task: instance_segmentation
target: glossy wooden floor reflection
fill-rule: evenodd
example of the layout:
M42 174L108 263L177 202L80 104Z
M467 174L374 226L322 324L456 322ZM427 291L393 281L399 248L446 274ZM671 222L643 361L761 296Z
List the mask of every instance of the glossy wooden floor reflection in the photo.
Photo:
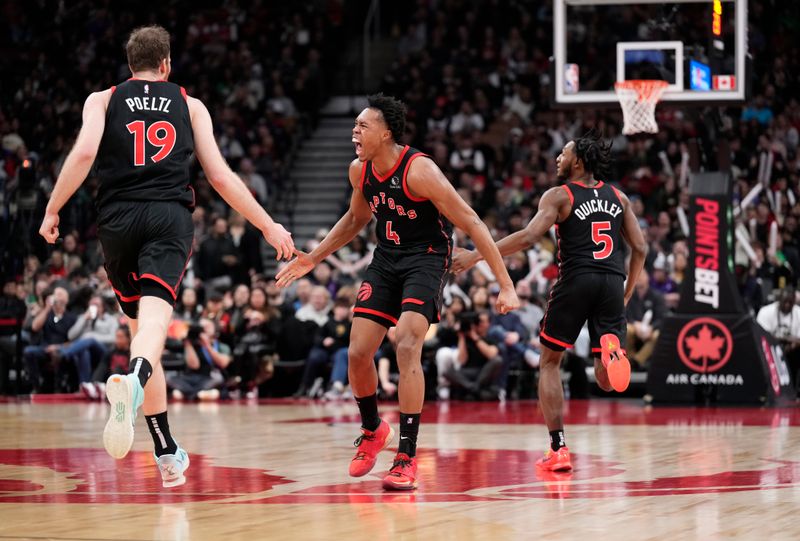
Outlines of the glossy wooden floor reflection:
M171 406L171 429L193 458L186 486L163 490L152 458L150 439L140 418L134 451L118 463L104 453L100 439L108 407L77 402L39 404L11 401L0 403L0 538L160 540L272 539L413 540L518 539L571 540L787 540L800 538L800 411L796 409L742 409L642 408L638 402L600 400L570 402L566 417L568 442L574 454L574 473L539 475L532 465L546 445L547 434L534 402L427 404L420 439L420 490L410 494L385 493L380 482L393 453L383 452L372 475L359 479L348 478L347 469L357 431L356 407L351 402L329 403L280 402L225 404L180 404ZM384 417L397 423L397 405L383 405Z

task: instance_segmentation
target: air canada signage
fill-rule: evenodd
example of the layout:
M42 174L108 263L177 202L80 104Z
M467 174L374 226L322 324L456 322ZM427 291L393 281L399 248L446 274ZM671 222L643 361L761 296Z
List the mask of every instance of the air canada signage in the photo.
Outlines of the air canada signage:
M738 289L732 267L733 243L732 239L731 182L728 175L717 172L693 174L690 179L689 228L689 257L677 312L664 319L648 372L648 391L655 402L729 403L734 404L759 403L778 404L788 400L789 377L781 350L772 337L761 329L746 310Z
M664 321L648 375L648 391L656 402L702 402L708 400L721 403L773 403L788 397L788 372L779 345L746 314L709 316L674 315Z

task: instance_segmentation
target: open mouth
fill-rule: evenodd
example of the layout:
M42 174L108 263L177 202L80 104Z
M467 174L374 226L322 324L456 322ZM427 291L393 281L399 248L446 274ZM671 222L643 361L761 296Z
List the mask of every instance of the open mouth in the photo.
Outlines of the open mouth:
M354 139L353 139L352 143L353 142L355 146L355 153L360 156L363 150L363 145L359 142Z

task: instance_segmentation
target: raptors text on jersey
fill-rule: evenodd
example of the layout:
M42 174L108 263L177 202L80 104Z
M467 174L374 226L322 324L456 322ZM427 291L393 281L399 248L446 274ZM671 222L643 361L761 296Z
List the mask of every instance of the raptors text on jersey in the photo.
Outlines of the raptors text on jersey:
M428 156L406 145L394 166L385 175L378 175L370 161L364 163L362 171L360 188L365 199L377 221L377 235L380 248L395 251L417 251L449 253L451 247L452 225L430 200L414 197L407 186L408 171L413 160Z

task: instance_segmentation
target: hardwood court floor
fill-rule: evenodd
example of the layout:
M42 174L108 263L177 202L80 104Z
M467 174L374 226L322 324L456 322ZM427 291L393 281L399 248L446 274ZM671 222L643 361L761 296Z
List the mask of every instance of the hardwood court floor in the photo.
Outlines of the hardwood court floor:
M800 409L743 409L644 408L637 402L596 399L568 403L566 438L574 454L574 473L541 475L532 466L546 445L547 434L534 402L496 403L429 403L424 413L420 441L420 489L414 493L384 493L380 481L393 455L384 451L372 475L359 479L348 478L347 469L357 432L357 410L353 402L329 403L289 402L171 405L171 429L192 457L186 486L162 490L145 425L139 418L134 451L116 463L102 451L101 435L108 406L75 402L41 404L11 401L0 403L0 539L251 540L267 539L410 540L523 539L599 541L606 540L800 540ZM397 404L382 405L382 413L397 426Z

